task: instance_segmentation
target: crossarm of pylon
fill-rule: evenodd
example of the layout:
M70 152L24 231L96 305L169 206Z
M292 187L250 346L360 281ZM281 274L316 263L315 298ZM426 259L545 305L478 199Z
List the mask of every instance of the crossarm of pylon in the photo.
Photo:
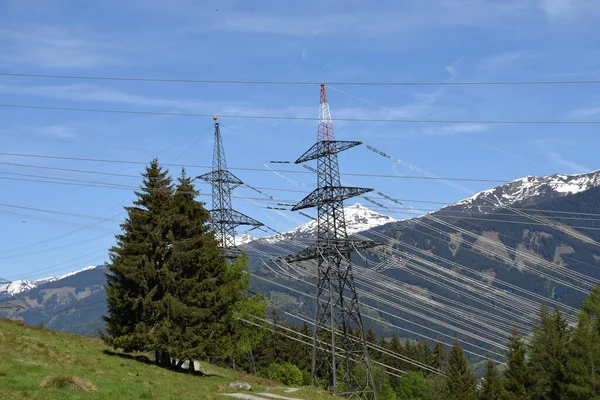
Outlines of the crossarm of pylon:
M375 247L384 244L378 242L367 240L337 239L332 240L328 240L325 244L318 247L316 243L293 255L288 256L283 259L287 262L299 262L317 258L325 251L328 245L333 250L342 254L347 254L353 251L357 251Z
M294 162L297 164L316 159L328 155L332 155L351 148L363 144L359 141L328 141L324 140L316 143L298 159Z
M238 211L229 209L217 209L210 211L211 218L213 223L218 224L229 224L234 226L247 225L256 227L263 226L263 223L248 216Z
M317 188L297 204L290 210L295 211L343 200L360 195L375 190L371 188L364 188L341 186L324 186L326 187Z
M227 170L214 170L207 173L196 177L210 183L219 182L231 184L235 187L243 184L243 182L229 171Z

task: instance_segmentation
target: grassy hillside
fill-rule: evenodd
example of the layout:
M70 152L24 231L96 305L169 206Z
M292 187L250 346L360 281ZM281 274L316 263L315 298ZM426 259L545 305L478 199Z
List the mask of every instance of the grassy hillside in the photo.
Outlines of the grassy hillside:
M334 399L329 395L311 388L304 388L292 393L286 392L284 388L272 382L256 377L241 374L202 363L202 370L210 376L196 376L167 370L139 361L130 355L114 353L99 340L37 327L25 326L21 323L0 318L0 399L84 399L88 400L99 399L180 399L184 398L221 399L234 398L218 394L237 391L228 388L229 383L239 380L252 384L250 392L255 395L266 392L293 398L310 399ZM56 388L54 386L73 386L77 387Z

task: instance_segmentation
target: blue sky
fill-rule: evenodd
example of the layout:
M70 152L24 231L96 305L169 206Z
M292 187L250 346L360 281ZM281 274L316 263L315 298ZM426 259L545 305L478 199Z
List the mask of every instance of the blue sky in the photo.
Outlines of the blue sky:
M596 42L600 3L594 0L455 0L237 1L143 0L91 2L36 0L3 0L0 6L0 72L168 78L309 81L460 81L600 79L600 51ZM352 123L335 122L338 139L360 140L437 175L491 179L513 179L528 175L583 172L598 169L597 149L600 142L594 125L531 125ZM3 179L0 203L82 215L53 214L0 206L0 277L12 279L34 279L103 263L124 215L122 207L132 202L132 190L64 185ZM212 118L86 113L0 107L0 152L141 161L148 161L156 154L163 163L209 165L212 159ZM259 116L317 117L319 95L317 86L181 84L0 77L1 104ZM333 117L389 119L542 120L596 120L600 114L599 85L549 86L331 86L328 92ZM228 164L233 167L264 168L263 161L295 159L313 144L316 137L316 122L225 119L220 119ZM89 170L137 176L144 166L0 156L0 178L49 180L12 174L23 174L136 186L140 178L86 174L30 167L35 166ZM353 185L373 187L398 198L443 202L458 201L469 194L439 182L389 178L371 179L349 176L344 179ZM416 175L414 171L387 161L361 147L340 155L342 172ZM309 191L316 178L311 175L283 174L287 180L268 171L234 171L242 180L254 186ZM291 220L243 199L234 199L234 207L279 230L291 229L302 216L286 213ZM303 193L269 191L283 200L301 200ZM469 182L462 185L477 192L495 184ZM192 176L207 172L206 168L188 168ZM237 195L257 197L251 190L239 189ZM198 186L204 194L211 193L207 185ZM420 209L437 206L414 202ZM301 166L284 166L302 172Z

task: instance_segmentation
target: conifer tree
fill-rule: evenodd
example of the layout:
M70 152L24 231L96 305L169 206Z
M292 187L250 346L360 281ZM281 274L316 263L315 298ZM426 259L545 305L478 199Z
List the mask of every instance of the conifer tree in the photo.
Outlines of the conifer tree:
M222 255L209 224L209 214L202 204L194 199L197 193L183 170L172 201L173 212L172 229L173 250L168 273L175 277L178 286L172 290L178 301L172 304L177 307L173 312L179 312L180 318L176 322L181 329L181 342L177 344L180 353L177 357L187 359L214 356L225 358L244 357L258 342L262 333L260 329L243 323L240 319L248 319L250 315L264 315L266 304L261 300L259 295L249 298L244 297L250 282L250 276L247 270L247 257L242 256L230 264Z
M199 359L208 356L221 358L234 357L247 352L257 343L262 332L239 321L245 317L264 314L265 304L256 297L248 299L243 296L250 278L246 270L247 260L244 256L230 265L222 255L209 224L209 215L203 204L193 199L197 193L183 170L175 191L168 176L155 159L147 169L143 186L134 207L128 208L129 217L123 225L123 233L117 237L117 244L111 251L107 290L110 316L106 317L108 335L104 335L107 343L128 351L154 349L161 364L170 366L172 357L179 359L179 366L186 360Z
M485 365L485 371L482 388L480 395L480 400L500 400L502 391L502 384L499 372L496 368L494 362L490 360L488 360Z
M566 383L565 373L568 354L568 346L571 335L567 322L558 308L551 314L547 306L543 305L540 314L540 322L534 329L531 343L528 369L531 387L529 392L533 400L557 400L562 399Z
M459 343L455 342L451 349L448 360L448 367L446 379L446 388L445 392L447 400L456 400L475 399L477 395L476 385L477 383L477 379L468 363L463 350Z
M377 343L377 339L374 331L372 327L369 327L365 336L365 340L369 343L373 344Z
M436 342L433 351L430 365L434 368L440 370L445 370L446 366L446 351L444 345L440 342Z
M164 267L168 250L167 238L169 221L168 211L173 187L167 170L163 170L155 158L142 174L143 182L140 191L135 192L136 198L133 206L125 208L129 216L121 226L122 232L116 236L116 245L110 249L106 290L107 295L108 315L104 317L107 332L102 338L111 346L129 351L158 350L152 347L155 342L152 337L155 326L159 323L161 316L157 315L152 303L160 299L156 289L160 282L158 271Z
M504 373L502 398L506 400L523 400L527 399L527 377L526 354L526 346L517 329L513 328L507 347L506 360L506 368Z
M591 291L584 301L578 317L578 322L571 341L569 345L569 354L566 366L566 378L565 397L575 400L580 400L600 397L600 352L600 284Z
M428 364L431 358L432 354L432 352L430 348L426 339L422 340L424 341L418 343L417 348L418 351L417 356L417 361L419 361L425 364Z

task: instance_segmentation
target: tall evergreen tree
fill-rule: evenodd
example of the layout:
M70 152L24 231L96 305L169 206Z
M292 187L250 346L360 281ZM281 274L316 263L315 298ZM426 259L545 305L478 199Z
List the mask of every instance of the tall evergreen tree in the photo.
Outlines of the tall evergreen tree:
M369 327L369 328L366 333L365 338L365 339L368 343L375 344L377 343L377 339L374 331L372 327Z
M247 260L244 256L230 265L222 255L209 224L209 214L202 204L194 199L196 192L189 178L183 172L174 191L165 171L154 160L146 172L143 188L134 207L128 208L129 218L123 226L123 233L117 237L117 245L111 250L107 290L110 317L106 317L108 333L105 338L109 344L129 351L155 349L162 364L170 365L172 356L182 360L200 359L207 356L221 358L234 357L247 352L260 338L260 331L239 322L241 318L264 313L265 304L256 297L248 299L243 296L250 278L246 270ZM137 311L137 315L130 313L131 308Z
M107 333L102 337L109 345L129 351L140 351L154 349L153 331L162 317L157 314L152 304L162 295L155 290L160 284L160 277L158 271L164 268L167 254L169 250L167 245L168 223L169 218L168 213L173 186L167 170L163 170L155 158L142 174L143 182L140 191L135 192L137 197L132 207L126 207L127 218L121 226L122 232L116 236L116 245L110 249L106 290L109 315L104 317Z
M502 398L506 400L523 400L527 399L527 377L526 354L527 349L525 344L517 329L513 328L507 347L506 360L506 368L504 373Z
M485 365L485 371L482 388L480 395L480 400L501 400L502 386L500 375L493 361L488 360Z
M578 317L578 322L569 346L569 354L566 366L566 379L565 396L574 400L600 398L600 284L591 291L584 301Z
M533 330L528 369L531 387L530 392L532 400L558 400L563 398L566 382L566 364L568 356L568 346L571 335L567 322L558 308L552 314L544 304L541 309L539 323Z
M187 359L211 356L226 358L244 357L258 341L261 335L260 331L243 323L238 319L252 315L264 315L266 305L256 296L246 299L245 292L249 285L250 276L247 270L247 259L244 255L230 264L222 255L209 224L209 214L202 204L194 199L197 193L187 176L183 172L172 200L173 213L172 228L172 255L168 273L176 278L176 287L171 290L178 301L172 303L179 308L172 310L180 313L176 323L181 329L181 342L177 344L180 353L177 357Z
M446 351L444 345L440 342L436 342L432 353L430 365L434 368L444 371L446 367Z
M477 393L476 387L477 383L477 379L468 363L463 350L459 343L455 342L451 349L448 360L448 367L446 379L446 390L445 392L447 400L455 400L476 399Z

